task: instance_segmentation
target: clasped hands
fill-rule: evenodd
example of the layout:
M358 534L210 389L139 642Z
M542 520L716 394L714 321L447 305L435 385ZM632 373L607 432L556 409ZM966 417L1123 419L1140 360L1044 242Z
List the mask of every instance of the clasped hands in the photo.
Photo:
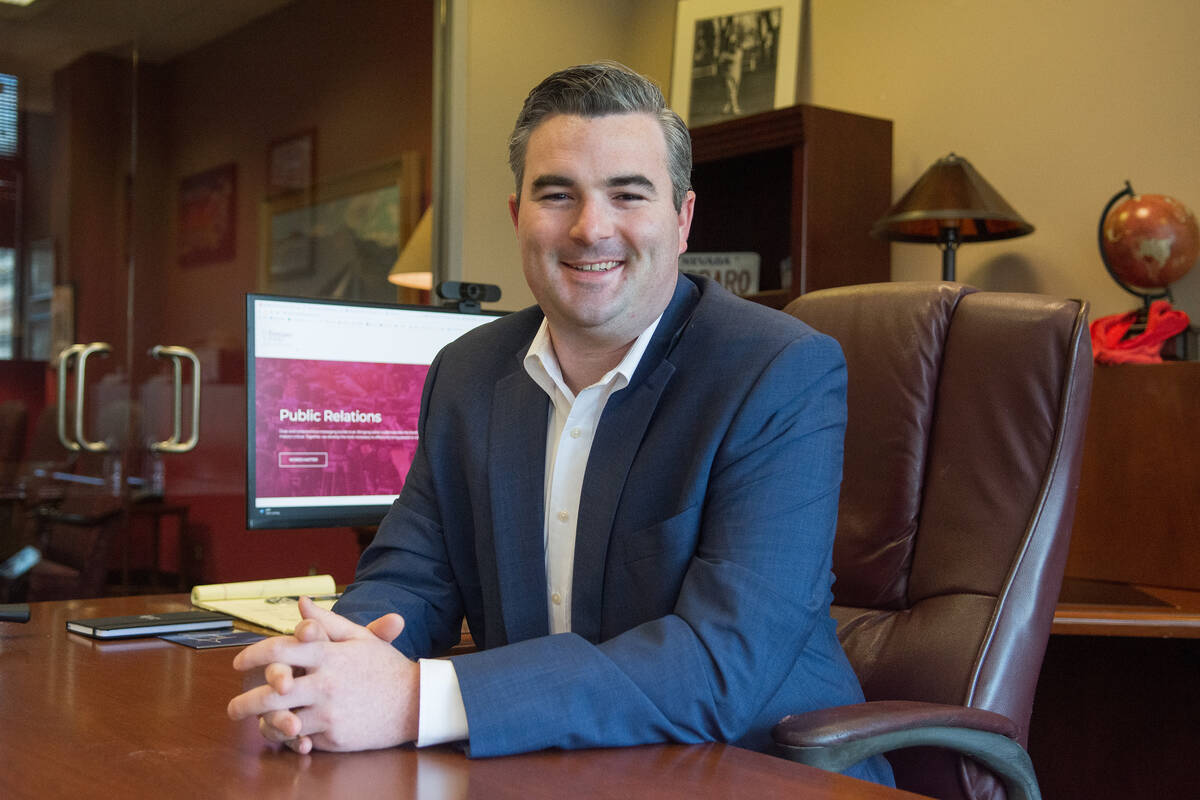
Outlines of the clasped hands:
M299 607L302 618L293 635L272 637L247 647L234 658L233 667L241 672L262 669L266 682L232 698L226 711L235 721L258 715L260 731L265 738L303 754L315 749L341 751L386 748L417 739L419 702L419 666L389 644L401 633L405 620L393 613L378 618L364 627L318 606L308 598L300 598Z

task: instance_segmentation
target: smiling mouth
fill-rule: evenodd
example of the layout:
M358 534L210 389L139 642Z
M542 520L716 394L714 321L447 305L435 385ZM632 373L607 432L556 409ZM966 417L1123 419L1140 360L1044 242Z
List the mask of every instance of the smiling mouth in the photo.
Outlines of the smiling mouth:
M592 272L606 272L621 266L623 262L619 261L604 261L600 262L583 264L571 264L567 263L566 266L577 271Z

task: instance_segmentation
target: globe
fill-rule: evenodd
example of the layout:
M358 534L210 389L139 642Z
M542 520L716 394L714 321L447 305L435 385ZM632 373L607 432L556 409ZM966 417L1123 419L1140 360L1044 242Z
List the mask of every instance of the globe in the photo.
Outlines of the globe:
M1129 190L1125 198L1111 207L1103 219L1100 238L1102 255L1110 271L1118 281L1133 287L1152 288L1165 287L1183 277L1196 263L1200 255L1200 228L1194 213L1178 200L1164 195L1136 194Z

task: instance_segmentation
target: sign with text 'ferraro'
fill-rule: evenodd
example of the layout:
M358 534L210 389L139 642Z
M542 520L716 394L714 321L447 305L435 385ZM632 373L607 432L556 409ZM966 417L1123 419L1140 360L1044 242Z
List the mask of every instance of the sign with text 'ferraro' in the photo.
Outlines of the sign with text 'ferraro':
M679 267L681 271L705 276L712 279L734 294L745 295L757 293L759 289L760 255L752 252L700 253L685 252L679 258Z

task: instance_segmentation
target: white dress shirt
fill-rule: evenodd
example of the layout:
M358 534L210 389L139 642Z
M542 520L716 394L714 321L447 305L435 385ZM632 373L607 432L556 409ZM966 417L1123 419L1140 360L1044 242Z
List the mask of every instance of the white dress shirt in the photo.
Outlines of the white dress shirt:
M598 423L609 397L628 385L660 321L661 315L637 338L619 364L575 397L567 386L555 354L547 323L544 319L524 359L524 369L551 399L547 422L543 529L547 578L547 606L550 634L571 631L571 596L577 518L585 470ZM453 663L447 660L420 659L419 747L464 739L469 735L465 710Z

